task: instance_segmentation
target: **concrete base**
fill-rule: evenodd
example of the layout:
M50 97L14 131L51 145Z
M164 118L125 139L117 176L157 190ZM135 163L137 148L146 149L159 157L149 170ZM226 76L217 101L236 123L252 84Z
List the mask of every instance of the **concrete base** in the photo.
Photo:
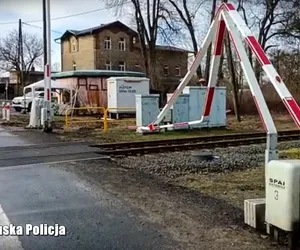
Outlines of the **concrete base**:
M260 198L256 199L248 199L244 201L244 223L260 231L264 231L264 233L266 229L265 220L265 198Z
M156 134L160 134L162 132L159 130L150 131L148 130L142 130L142 129L138 127L137 129L136 127L136 132L137 134L146 135Z
M191 153L193 159L197 160L201 160L201 161L205 160L206 161L210 161L214 159L214 156L212 151L193 151L192 154Z

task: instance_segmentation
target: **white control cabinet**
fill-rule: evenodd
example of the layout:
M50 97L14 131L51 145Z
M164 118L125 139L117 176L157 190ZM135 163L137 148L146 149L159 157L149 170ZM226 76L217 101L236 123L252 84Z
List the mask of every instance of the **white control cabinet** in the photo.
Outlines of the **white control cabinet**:
M129 77L111 77L107 79L107 100L108 106L106 106L112 110L108 111L111 113L134 113L136 106L135 94L149 95L149 78Z
M300 212L299 208L300 198L300 160L275 160L269 162L266 167L266 214L265 221L269 224L287 232L292 232L295 230L295 226L299 224L300 218Z

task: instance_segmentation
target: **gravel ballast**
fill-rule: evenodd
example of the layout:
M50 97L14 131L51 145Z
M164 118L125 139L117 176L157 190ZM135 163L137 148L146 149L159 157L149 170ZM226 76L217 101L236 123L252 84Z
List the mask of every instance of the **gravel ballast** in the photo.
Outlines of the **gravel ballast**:
M165 153L123 158L116 159L116 163L123 168L132 168L141 170L145 172L165 177L172 178L194 173L225 172L237 170L242 170L257 167L264 163L265 155L265 147L264 143L259 145L254 145L235 147L223 148L219 148L212 150L207 150L207 152L212 152L214 158L211 160L196 159L193 155L194 151L188 151ZM300 148L300 142L283 142L278 145L279 150L284 150L292 148ZM202 152L206 150L198 150ZM282 159L284 156L280 155Z

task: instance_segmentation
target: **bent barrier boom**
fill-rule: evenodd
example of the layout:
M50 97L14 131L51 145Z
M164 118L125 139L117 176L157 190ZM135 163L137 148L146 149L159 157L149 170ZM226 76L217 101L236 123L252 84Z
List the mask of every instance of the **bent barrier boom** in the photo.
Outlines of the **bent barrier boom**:
M276 129L254 74L253 69L245 52L243 41L246 42L262 66L263 69L269 78L289 112L296 124L300 129L300 108L294 99L261 47L244 21L231 3L222 3L216 12L215 17L203 42L201 48L188 72L185 76L168 102L153 122L146 127L139 127L140 130L152 131L157 129L190 125L202 123L208 121L211 109L212 102L217 79L218 66L220 62L220 58L222 51L224 36L227 28L231 39L235 47L255 102L266 129L268 133L276 133ZM211 42L213 45L212 66L210 71L204 111L200 120L181 123L177 123L166 125L158 125L164 117L195 73L201 61L204 57Z

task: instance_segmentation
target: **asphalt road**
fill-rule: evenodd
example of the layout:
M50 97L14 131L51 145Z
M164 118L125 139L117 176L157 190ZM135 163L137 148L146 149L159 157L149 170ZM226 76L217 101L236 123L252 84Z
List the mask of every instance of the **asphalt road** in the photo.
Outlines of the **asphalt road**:
M36 236L32 235L6 236L0 236L0 250L16 249L35 250L45 249L49 250L72 249L177 249L174 242L160 233L159 225L141 222L137 216L140 212L107 191L97 189L97 195L94 195L95 190L90 189L84 180L80 179L74 173L51 167L51 162L56 162L56 166L61 161L76 161L80 158L100 157L81 144L55 147L53 144L49 146L28 146L29 142L18 136L13 135L0 128L0 235L6 225L12 224L25 231L25 227L38 226L42 224L62 226L66 229L66 235L57 237L51 236ZM82 154L78 154L80 150L84 150ZM68 157L64 158L64 152Z

